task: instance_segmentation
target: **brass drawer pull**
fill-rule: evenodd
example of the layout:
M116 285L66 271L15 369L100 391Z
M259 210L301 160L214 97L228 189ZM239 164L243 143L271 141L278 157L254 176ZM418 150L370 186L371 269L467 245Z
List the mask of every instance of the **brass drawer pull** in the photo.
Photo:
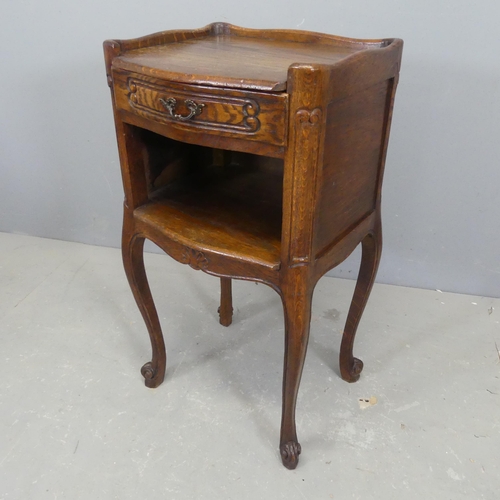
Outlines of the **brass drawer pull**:
M190 110L189 114L185 116L175 113L175 109L177 102L175 98L170 97L166 99L160 98L159 100L162 105L169 111L170 116L174 119L182 121L186 121L191 119L195 116L200 114L205 104L198 104L194 101L190 99L185 100L185 106Z

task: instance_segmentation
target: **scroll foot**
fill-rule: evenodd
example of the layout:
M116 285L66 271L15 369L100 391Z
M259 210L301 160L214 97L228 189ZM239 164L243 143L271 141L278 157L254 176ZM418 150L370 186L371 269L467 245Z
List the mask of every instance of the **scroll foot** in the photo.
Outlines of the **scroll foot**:
M219 316L219 321L222 326L226 326L226 327L231 325L232 321L233 308L231 308L229 312L227 311L224 313L221 312L221 308L219 306L218 310Z
M280 445L280 452L283 464L286 468L292 470L296 468L299 460L299 456L301 452L301 445L297 442L293 441L289 441Z
M146 362L141 369L141 373L145 379L145 385L150 388L157 388L163 381L164 377L160 372L159 374L159 370L154 368L152 362Z
M344 370L341 366L341 373L342 379L350 383L353 383L359 380L361 373L363 369L363 363L360 359L353 357L352 360Z

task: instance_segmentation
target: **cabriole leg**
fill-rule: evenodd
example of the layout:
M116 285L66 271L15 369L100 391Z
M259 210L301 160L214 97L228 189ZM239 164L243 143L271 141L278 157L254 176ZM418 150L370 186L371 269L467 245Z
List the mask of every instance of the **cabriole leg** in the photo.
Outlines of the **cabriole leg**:
M127 222L123 227L122 246L122 254L126 275L135 299L145 322L148 330L152 346L152 360L142 367L141 372L145 379L145 386L152 388L156 388L163 382L166 366L166 357L165 346L160 324L157 313L148 283L143 260L143 254L144 238L136 235L129 231Z
M380 220L379 218L373 232L369 234L362 240L362 255L360 269L354 294L349 311L342 339L340 351L340 367L341 377L348 382L355 382L359 379L363 366L363 362L353 356L353 349L356 332L375 280L380 260L382 245L382 237Z
M312 292L303 276L299 276L295 283L283 291L282 299L284 308L285 326L285 345L283 391L283 400L280 445L280 452L283 465L289 469L295 469L298 463L301 447L297 439L295 418L296 402L301 377L306 354L310 327Z

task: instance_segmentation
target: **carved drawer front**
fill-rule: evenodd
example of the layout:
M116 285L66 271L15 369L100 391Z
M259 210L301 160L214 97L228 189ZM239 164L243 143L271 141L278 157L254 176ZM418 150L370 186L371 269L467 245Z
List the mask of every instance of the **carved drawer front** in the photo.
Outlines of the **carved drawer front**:
M172 83L136 76L114 74L115 94L118 108L131 112L148 119L184 129L217 135L234 136L276 145L285 145L287 97L284 93L269 94L258 92L246 92Z

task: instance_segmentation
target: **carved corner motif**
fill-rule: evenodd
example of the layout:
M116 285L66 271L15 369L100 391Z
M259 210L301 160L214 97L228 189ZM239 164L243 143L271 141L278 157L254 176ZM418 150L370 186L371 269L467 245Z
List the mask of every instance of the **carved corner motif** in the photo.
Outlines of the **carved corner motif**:
M131 103L133 104L137 104L137 93L136 95L137 90L137 86L133 81L129 79L128 84L128 88L129 92L128 97Z
M195 249L185 248L180 258L180 262L184 264L188 264L192 268L196 270L204 270L209 266L209 261L206 256L202 252L194 250Z
M299 456L301 452L301 445L297 442L293 441L289 441L280 445L280 452L283 464L287 468L292 470L296 468L299 460Z
M319 106L311 110L304 108L298 109L295 114L295 148L298 153L295 156L293 183L292 187L293 199L303 200L307 193L315 193L318 164L318 157L320 134L320 127L322 122L323 112ZM292 218L297 236L292 236L289 245L289 254L291 258L291 267L309 266L311 259L313 215L312 210L302 202L302 204L297 203L292 206Z
M310 110L303 108L296 111L296 120L300 123L307 123L315 125L319 124L322 116L322 108L315 108L312 110Z
M242 107L243 115L244 116L243 121L244 125L252 132L256 132L260 129L261 125L260 120L256 117L260 114L260 109L259 105L256 101L252 100L247 100Z

